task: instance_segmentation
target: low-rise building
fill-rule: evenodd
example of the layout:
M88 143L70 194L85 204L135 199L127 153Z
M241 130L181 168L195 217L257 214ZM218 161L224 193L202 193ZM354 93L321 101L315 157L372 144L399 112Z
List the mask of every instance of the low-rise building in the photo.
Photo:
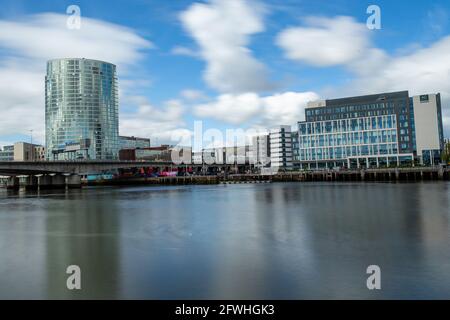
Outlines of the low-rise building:
M166 145L162 145L158 147L151 147L131 149L124 149L120 150L119 155L120 160L133 161L137 161L141 160L159 162L174 162L181 163L190 164L192 160L192 148L188 147L183 147Z
M45 147L41 145L37 145L24 142L18 142L13 145L8 146L4 146L3 150L0 151L0 161L45 161Z
M119 136L119 148L120 150L127 149L137 149L150 148L151 146L151 142L149 138L142 138L131 136Z
M0 161L14 161L14 145L10 145L8 146L4 146L3 149L0 149Z

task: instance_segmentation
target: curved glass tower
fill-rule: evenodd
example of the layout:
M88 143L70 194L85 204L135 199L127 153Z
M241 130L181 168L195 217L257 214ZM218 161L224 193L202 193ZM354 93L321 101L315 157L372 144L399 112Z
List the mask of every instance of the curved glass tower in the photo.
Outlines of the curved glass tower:
M46 134L46 155L48 160L111 160L118 159L119 140L118 129L118 95L116 66L106 62L94 60L78 59L58 59L48 61L45 83L46 89L45 100Z

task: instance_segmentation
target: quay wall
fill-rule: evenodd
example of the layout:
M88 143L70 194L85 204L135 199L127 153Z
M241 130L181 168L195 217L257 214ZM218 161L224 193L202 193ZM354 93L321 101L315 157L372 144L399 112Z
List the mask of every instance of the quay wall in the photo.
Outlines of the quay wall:
M339 181L343 182L348 181L413 181L449 180L450 174L448 169L438 168L391 168L389 169L346 170L334 171L317 171L287 172L270 175L253 174L206 176L170 177L147 178L141 177L126 178L101 181L89 182L88 185L137 185L142 184L147 185L151 184L162 185L212 184L228 183L252 183L275 182L297 182L328 181Z
M289 182L335 181L337 182L356 181L395 181L410 182L448 180L450 179L450 169L441 167L418 167L414 168L397 168L375 169L345 170L286 172L282 172L272 175L250 174L223 175L191 176L169 177L129 177L91 181L82 181L79 176L74 176L66 177L65 184L59 175L53 177L45 176L36 179L32 176L20 180L15 177L0 180L0 187L4 187L12 189L17 189L22 186L28 189L61 188L65 187L70 188L84 186L111 186L134 185L193 185L198 184L202 185L217 184L252 183Z

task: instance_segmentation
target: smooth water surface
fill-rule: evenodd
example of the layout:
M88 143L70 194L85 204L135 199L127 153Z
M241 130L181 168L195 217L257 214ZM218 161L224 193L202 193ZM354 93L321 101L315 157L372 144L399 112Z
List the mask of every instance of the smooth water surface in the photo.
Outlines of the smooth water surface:
M408 183L320 183L316 182L230 185L106 188L99 188L41 193L10 192L0 188L0 298L65 299L77 298L200 299L240 299L385 298L450 298L450 182ZM70 292L66 287L66 268L70 265L79 265L82 273L82 290ZM382 290L368 290L366 286L366 268L373 264L381 266Z

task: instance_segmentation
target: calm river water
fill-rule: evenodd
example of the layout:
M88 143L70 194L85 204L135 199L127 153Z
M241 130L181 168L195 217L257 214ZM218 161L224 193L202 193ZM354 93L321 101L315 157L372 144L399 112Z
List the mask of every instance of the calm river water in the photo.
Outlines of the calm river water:
M79 298L148 299L329 299L450 298L450 182L406 183L320 183L315 182L234 185L102 188L41 193L9 192L0 188L0 298L65 299ZM77 264L81 268L82 290L70 292L66 287L66 267ZM368 290L366 286L368 265L378 265L381 269L381 290Z

